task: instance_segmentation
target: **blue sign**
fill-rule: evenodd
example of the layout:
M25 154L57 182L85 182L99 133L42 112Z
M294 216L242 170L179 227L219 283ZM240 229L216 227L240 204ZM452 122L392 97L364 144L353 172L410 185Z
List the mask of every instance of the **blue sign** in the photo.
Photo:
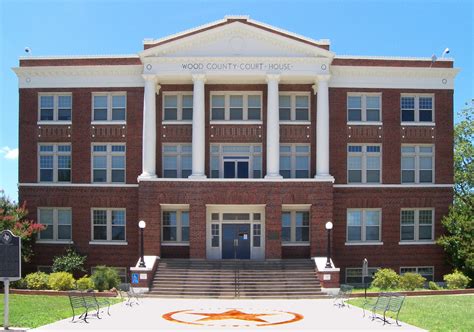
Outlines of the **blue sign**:
M137 273L132 273L132 284L138 284L139 282L139 274Z

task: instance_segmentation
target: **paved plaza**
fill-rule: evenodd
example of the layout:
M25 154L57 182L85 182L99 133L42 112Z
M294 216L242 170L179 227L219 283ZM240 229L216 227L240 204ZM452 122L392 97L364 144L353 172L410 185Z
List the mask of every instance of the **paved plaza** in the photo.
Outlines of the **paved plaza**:
M128 306L123 303L117 304L111 307L111 317L103 313L101 319L92 316L88 324L81 321L72 324L70 318L33 330L36 331L63 331L76 330L107 331L135 331L140 330L161 331L194 330L199 331L214 330L224 331L231 330L260 331L264 330L281 331L365 330L402 330L423 331L404 322L400 328L394 324L384 326L380 320L372 321L368 316L364 317L361 309L353 306L340 308L333 305L333 300L230 300L208 299L168 299L144 298L139 305Z

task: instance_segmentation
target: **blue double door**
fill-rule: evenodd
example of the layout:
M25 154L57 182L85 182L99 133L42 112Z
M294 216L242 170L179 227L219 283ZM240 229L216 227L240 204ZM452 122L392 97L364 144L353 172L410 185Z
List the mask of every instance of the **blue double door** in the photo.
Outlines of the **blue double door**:
M250 247L250 224L222 224L222 259L250 259L251 254Z

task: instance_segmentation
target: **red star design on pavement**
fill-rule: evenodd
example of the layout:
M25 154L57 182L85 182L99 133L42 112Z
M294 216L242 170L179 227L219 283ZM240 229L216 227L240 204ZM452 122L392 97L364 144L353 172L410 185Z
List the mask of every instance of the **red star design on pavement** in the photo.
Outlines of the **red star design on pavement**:
M251 321L258 322L267 323L269 322L262 319L258 317L263 316L270 316L274 314L251 314L240 311L241 310L232 309L222 313L190 313L196 315L208 316L197 321L204 321L225 320L234 319L246 321Z

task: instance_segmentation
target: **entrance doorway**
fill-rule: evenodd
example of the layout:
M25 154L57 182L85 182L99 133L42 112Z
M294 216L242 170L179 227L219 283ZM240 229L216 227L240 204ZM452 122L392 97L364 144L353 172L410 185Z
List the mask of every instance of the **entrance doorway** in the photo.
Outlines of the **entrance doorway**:
M222 259L250 259L250 224L222 224Z

